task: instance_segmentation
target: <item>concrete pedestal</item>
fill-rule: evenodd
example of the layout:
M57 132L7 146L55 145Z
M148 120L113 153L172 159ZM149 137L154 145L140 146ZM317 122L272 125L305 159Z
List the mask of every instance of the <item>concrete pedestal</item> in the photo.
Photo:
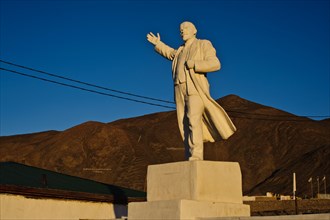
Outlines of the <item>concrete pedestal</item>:
M250 207L247 205L243 205L242 194L242 185L240 168L238 163L226 162L204 161L187 161L181 162L148 166L147 183L147 202L141 202L129 203L128 210L128 216L129 220L142 219L194 219L198 217L215 217L238 216L250 216Z
M230 216L234 216L238 217L243 216L250 216L250 208L248 205L228 203L218 203L201 201L191 200L167 200L165 201L139 202L131 203L129 204L128 213L128 219L131 220L143 219L148 220L148 219L157 220L163 219L174 220L180 220L178 219L187 220L194 219L197 217L211 217Z

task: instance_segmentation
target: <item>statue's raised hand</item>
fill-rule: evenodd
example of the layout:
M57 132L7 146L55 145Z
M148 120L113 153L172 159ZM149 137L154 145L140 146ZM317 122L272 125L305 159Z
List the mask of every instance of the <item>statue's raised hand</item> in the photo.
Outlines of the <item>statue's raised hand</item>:
M156 45L160 40L160 36L158 32L156 37L152 32L151 32L147 34L147 40L154 45Z

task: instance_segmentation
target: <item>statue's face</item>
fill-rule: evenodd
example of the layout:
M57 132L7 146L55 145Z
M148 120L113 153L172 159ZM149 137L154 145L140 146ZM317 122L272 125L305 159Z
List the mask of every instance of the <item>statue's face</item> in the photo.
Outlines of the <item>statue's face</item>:
M184 42L185 41L186 41L194 37L195 37L195 30L193 26L189 23L188 23L185 22L180 25L180 34Z

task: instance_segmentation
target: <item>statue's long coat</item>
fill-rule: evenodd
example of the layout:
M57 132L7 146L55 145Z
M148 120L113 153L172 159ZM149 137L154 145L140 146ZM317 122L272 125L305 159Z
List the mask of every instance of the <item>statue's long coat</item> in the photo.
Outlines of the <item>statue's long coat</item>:
M216 51L210 41L195 39L192 43L187 56L186 60L195 60L195 68L189 70L185 69L187 76L190 76L194 86L204 103L205 107L203 115L203 138L205 142L209 141L211 142L218 141L222 139L228 139L236 130L236 128L225 111L210 95L208 81L206 77L206 73L218 70L220 69L220 63L216 55ZM176 50L168 46L161 41L155 45L155 49L159 54L172 61L172 67L173 79L175 79L175 73L177 62L177 58L184 46L181 46ZM184 137L184 128L183 124L184 114L184 103L178 99L176 99L178 123L182 137Z

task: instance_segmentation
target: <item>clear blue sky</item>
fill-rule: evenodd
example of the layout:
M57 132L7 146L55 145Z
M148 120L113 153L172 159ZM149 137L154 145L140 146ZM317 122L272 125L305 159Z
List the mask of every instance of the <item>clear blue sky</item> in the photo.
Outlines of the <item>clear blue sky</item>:
M7 61L94 84L126 92L168 100L173 100L173 88L171 76L171 63L155 53L152 46L146 41L146 34L150 31L161 34L161 40L173 47L178 47L182 42L179 33L179 24L186 20L192 21L198 29L197 37L211 40L222 63L222 70L209 74L212 98L218 99L231 93L254 102L273 107L298 115L330 116L330 57L329 53L330 7L329 1L314 0L306 1L286 1L282 0L272 1L228 1L166 1L60 0L37 1L27 0L0 0L0 59ZM118 119L127 118L169 110L164 108L142 104L95 94L29 78L0 70L1 90L1 119L0 136L52 130L63 130L87 121L111 122ZM14 70L42 77L46 76L26 70L0 63L0 67ZM54 80L65 81L47 77Z

